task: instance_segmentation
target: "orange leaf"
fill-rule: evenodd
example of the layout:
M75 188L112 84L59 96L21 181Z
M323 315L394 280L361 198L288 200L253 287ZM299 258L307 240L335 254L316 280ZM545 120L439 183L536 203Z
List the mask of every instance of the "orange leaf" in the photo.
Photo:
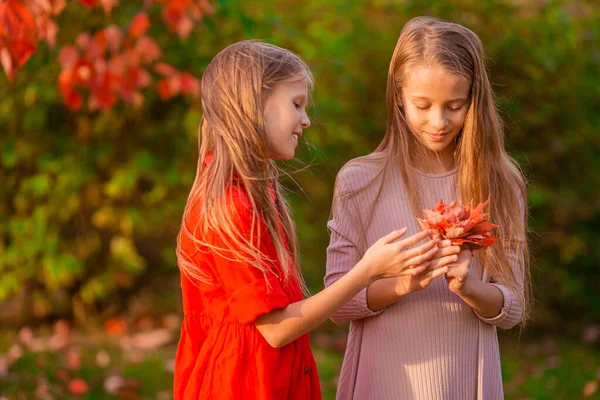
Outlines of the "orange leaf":
M132 20L129 30L129 36L136 38L140 36L145 33L150 24L149 18L148 18L147 14L143 12L138 12Z
M479 204L476 208L472 209L470 203L465 206L453 202L446 206L441 199L432 210L423 210L424 219L416 218L422 229L436 229L444 239L451 239L453 244L462 246L466 249L474 250L490 246L498 239L496 237L489 235L490 231L499 226L482 219L487 215L480 212L488 204L489 198L486 202Z

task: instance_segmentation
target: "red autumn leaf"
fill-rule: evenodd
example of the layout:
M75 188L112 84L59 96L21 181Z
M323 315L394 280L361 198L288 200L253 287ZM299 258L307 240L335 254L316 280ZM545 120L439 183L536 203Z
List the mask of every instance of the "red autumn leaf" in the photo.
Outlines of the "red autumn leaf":
M100 0L100 2L102 5L106 14L110 13L111 10L118 4L118 0Z
M443 239L451 239L453 244L460 245L466 249L475 250L490 246L498 239L490 234L491 230L499 226L484 219L487 215L482 212L483 208L489 203L489 199L473 209L470 201L465 207L453 201L447 206L441 199L432 210L424 210L424 219L417 219L422 229L436 229Z
M167 79L163 79L157 83L157 90L159 95L163 101L168 99L172 97L174 94L172 90L168 80Z
M130 25L129 32L129 36L136 38L144 34L148 28L150 24L149 18L148 18L147 14L143 12L138 12L132 20Z
M200 81L188 72L183 72L181 75L181 93L185 95L191 94L195 97L199 96L200 90Z
M64 46L61 50L58 57L60 65L64 70L68 70L73 68L78 59L79 55L76 49L72 46Z
M77 370L81 368L81 356L79 352L75 350L70 350L67 354L66 359L67 363L67 367L71 370Z
M108 46L113 53L118 53L122 43L123 33L122 35L121 29L114 25L111 25L104 29L104 33L106 40Z
M134 47L132 57L132 62L137 63L150 63L156 61L161 55L161 50L157 43L153 40L146 36L141 36L137 41Z
M20 0L10 0L0 3L0 61L11 83L14 76L15 70L25 64L36 48L38 37L37 29L34 17L29 9Z
M80 3L89 8L91 8L95 6L100 3L100 0L79 0Z
M158 62L155 66L154 68L155 72L156 72L164 76L168 76L176 73L177 71L175 68L167 63L163 62Z
M171 30L177 33L180 38L186 38L195 25L201 20L204 14L212 13L213 9L207 0L159 0L160 3L165 3L161 16Z
M57 378L63 381L67 381L69 378L69 372L66 370L61 368L56 371L56 374Z
M68 385L68 389L72 394L77 396L82 395L88 392L89 388L87 382L80 378L75 378L70 381Z
M106 321L104 325L104 328L106 332L112 335L119 336L124 334L126 330L126 325L124 321L120 319L116 318L111 318Z

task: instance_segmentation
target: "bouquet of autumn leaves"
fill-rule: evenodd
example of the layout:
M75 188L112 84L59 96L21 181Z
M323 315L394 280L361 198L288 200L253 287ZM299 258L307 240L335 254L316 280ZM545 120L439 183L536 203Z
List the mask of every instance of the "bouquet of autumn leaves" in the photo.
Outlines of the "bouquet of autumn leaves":
M416 218L423 229L435 229L439 232L443 239L450 239L453 245L460 245L462 249L465 249L473 251L490 246L499 238L490 235L491 230L499 226L484 219L488 215L482 212L483 208L489 203L489 199L473 209L470 201L465 207L453 201L447 206L441 199L432 210L424 209L424 219Z

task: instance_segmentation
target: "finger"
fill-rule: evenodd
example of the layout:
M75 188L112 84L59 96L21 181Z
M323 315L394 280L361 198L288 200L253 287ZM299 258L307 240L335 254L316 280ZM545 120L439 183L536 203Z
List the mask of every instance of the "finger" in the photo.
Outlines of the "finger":
M443 248L452 246L452 241L447 239L443 240L442 240L438 243L438 247Z
M429 230L425 230L415 234L406 239L402 240L400 243L403 248L409 248L431 235L432 235L438 231L430 229Z
M438 242L438 240L431 240L409 250L406 250L404 254L405 259L411 259L424 253L429 251L430 250L435 248L436 252L436 254L439 250L437 246Z
M430 271L426 274L424 276L424 280L427 281L427 286L434 279L448 272L448 268L446 267L440 267L442 268L437 268Z
M447 266L448 270L446 274L447 279L448 278L458 278L462 280L468 273L469 272L459 268L452 268L451 266Z
M407 269L403 271L400 275L403 276L409 275L412 276L416 276L422 273L427 270L430 266L430 263L431 262L427 261Z
M435 268L446 266L449 268L451 267L451 263L452 263L458 260L457 255L450 255L440 258L431 260L431 265Z
M457 254L461 251L459 246L454 246L442 248L440 249L438 245L438 250L434 257L432 258L437 259L447 256Z
M387 244L391 243L400 238L407 232L407 227L404 227L398 230L395 230L384 236L380 239L382 243Z
M431 249L424 253L418 255L412 258L407 260L408 265L418 265L426 261L430 261L433 257L438 251L437 247L433 246Z

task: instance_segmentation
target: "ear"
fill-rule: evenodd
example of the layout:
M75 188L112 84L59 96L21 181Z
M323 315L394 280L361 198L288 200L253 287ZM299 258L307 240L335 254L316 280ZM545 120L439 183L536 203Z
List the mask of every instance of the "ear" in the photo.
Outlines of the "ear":
M396 90L396 95L395 95L397 102L399 108L403 108L402 94L400 90L397 87Z

